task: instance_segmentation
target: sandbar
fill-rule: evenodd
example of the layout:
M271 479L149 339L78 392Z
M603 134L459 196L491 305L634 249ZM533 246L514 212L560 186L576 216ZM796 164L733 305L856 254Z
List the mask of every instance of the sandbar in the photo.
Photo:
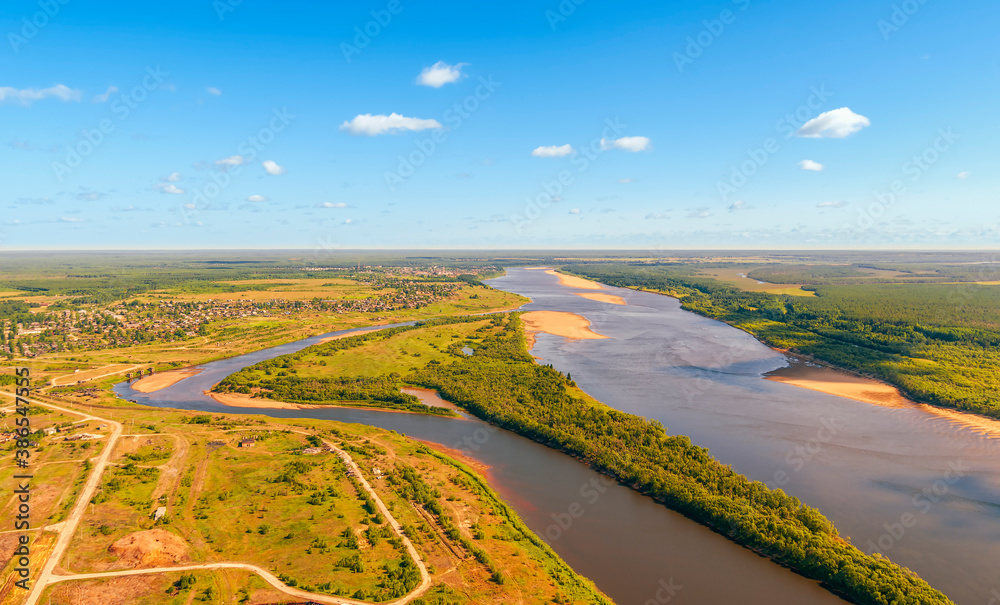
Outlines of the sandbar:
M790 366L776 370L766 375L765 379L885 407L900 408L908 407L917 409L968 429L978 434L995 438L1000 437L1000 421L984 417L973 413L916 402L906 397L898 388L871 378L862 377L840 369L826 366L806 365L805 361L796 357Z
M915 403L907 398L894 386L872 379L859 376L833 368L808 364L797 359L790 366L776 370L766 375L764 379L780 382L807 389L843 397L876 405L895 408L912 407Z
M204 394L209 396L217 402L227 406L234 407L256 408L267 409L310 409L322 407L318 406L301 404L296 404L260 398L254 398L248 395L235 393L218 393L205 390Z
M550 311L534 311L525 313L521 316L530 348L534 348L535 334L542 332L573 340L604 339L609 338L591 330L589 321L580 315L566 312Z
M574 294L581 297L600 302L619 305L628 305L623 297L615 295L602 293L581 293L579 292Z
M164 372L143 378L130 385L132 389L138 392L148 394L169 387L186 378L199 374L201 369L190 369Z
M546 270L544 273L558 277L561 285L577 289L600 290L606 289L602 285L596 282L578 277L559 273L554 270Z
M373 328L371 329L361 330L349 333L332 336L321 339L316 343L317 345L322 344L336 340L342 339L378 331L384 328Z

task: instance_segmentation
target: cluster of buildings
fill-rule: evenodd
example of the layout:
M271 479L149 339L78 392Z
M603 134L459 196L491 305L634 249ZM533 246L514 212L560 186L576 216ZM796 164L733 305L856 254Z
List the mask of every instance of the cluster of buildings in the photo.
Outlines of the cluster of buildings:
M208 300L201 302L163 300L148 302L116 302L104 308L47 311L43 308L33 314L34 321L13 324L7 319L0 328L4 335L0 342L0 352L31 358L45 353L69 350L93 350L158 341L180 340L198 335L204 326L210 322L316 311L334 313L364 312L371 313L420 308L448 297L461 288L461 283L413 280L380 273L371 273L356 277L378 291L372 296L356 299L334 299L288 300L275 298L267 300L239 299ZM448 276L458 272L441 268L419 269L401 268L398 272L414 276L428 275Z

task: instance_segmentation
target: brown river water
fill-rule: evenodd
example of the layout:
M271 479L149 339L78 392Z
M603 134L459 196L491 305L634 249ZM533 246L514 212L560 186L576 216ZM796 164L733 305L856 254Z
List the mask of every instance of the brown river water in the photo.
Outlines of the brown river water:
M624 307L582 297L543 272L514 269L489 284L532 298L524 310L557 310L581 314L607 339L574 341L539 333L532 354L570 374L584 390L612 407L661 421L672 434L684 434L738 471L794 495L825 513L863 551L877 550L912 569L961 605L990 605L1000 584L1000 440L970 425L919 406L878 406L763 379L765 374L788 365L784 356L732 327L680 310L678 300L654 294L607 288L628 302ZM148 396L117 385L119 395L147 405L282 417L311 417L374 425L453 448L489 466L490 484L515 508L531 529L544 538L566 561L620 604L843 603L818 585L739 546L623 486L611 482L570 457L472 418L456 419L352 409L271 410L224 407L201 393L234 370L315 344L319 337L200 366L201 373Z

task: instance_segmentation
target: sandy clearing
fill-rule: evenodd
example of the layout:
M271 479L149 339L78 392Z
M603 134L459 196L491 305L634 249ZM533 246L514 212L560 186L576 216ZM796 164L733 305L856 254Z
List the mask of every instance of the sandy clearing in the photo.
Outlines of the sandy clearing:
M911 407L916 404L908 399L896 388L888 384L869 378L859 376L834 368L809 364L795 357L791 365L774 371L765 376L765 379L792 385L798 387L843 397L885 407Z
M374 328L333 336L324 338L318 341L316 344L324 344L329 342L363 334L379 331L384 328Z
M777 376L768 376L767 379L811 390L839 396L880 406L897 408L910 406L914 403L906 399L895 387L859 378L854 383L836 380L818 380Z
M578 293L580 292L574 294L576 295L588 299L600 302L619 305L628 305L623 297L615 295L600 293Z
M209 396L221 404L232 407L272 409L314 409L325 406L318 406L302 404L296 404L260 398L253 398L249 395L220 393L205 391L204 394Z
M529 348L533 348L536 334L540 332L551 334L573 340L602 339L609 338L591 330L589 321L580 315L566 312L550 311L535 311L525 313L521 316L524 326Z
M869 378L861 377L839 369L825 366L812 366L794 362L791 366L777 370L766 376L765 379L885 407L900 408L908 407L917 408L931 415L943 418L954 424L967 428L980 435L996 438L1000 438L1000 421L995 420L970 413L916 402L908 398L894 386Z
M558 277L560 285L577 289L598 290L602 290L605 288L602 285L596 282L574 276L562 274L554 270L546 270L544 273Z
M131 385L133 390L146 394L151 393L169 387L186 378L199 374L201 369L192 369L190 370L184 370L163 372L146 378L141 379Z

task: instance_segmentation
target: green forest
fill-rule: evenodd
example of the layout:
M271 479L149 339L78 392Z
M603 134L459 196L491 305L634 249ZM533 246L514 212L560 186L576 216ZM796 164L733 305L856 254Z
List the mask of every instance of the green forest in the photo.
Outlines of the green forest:
M750 480L712 458L706 449L693 445L686 436L669 436L659 423L612 409L589 398L574 396L571 379L548 366L537 365L528 353L518 313L494 318L501 329L482 342L471 357L456 356L452 362L432 361L406 380L439 390L440 395L490 422L577 457L597 469L726 536L812 579L859 604L926 604L951 602L913 573L880 556L868 556L838 536L836 529L819 511L780 491Z
M771 346L802 354L895 385L912 400L1000 418L1000 287L965 283L831 283L847 277L848 269L825 270L819 277L800 268L768 268L766 276L797 280L785 283L819 282L802 288L815 291L816 297L801 297L746 291L697 275L689 267L612 264L566 265L562 270L610 285L659 292L679 297L683 308L741 328ZM763 269L751 274L763 276Z

